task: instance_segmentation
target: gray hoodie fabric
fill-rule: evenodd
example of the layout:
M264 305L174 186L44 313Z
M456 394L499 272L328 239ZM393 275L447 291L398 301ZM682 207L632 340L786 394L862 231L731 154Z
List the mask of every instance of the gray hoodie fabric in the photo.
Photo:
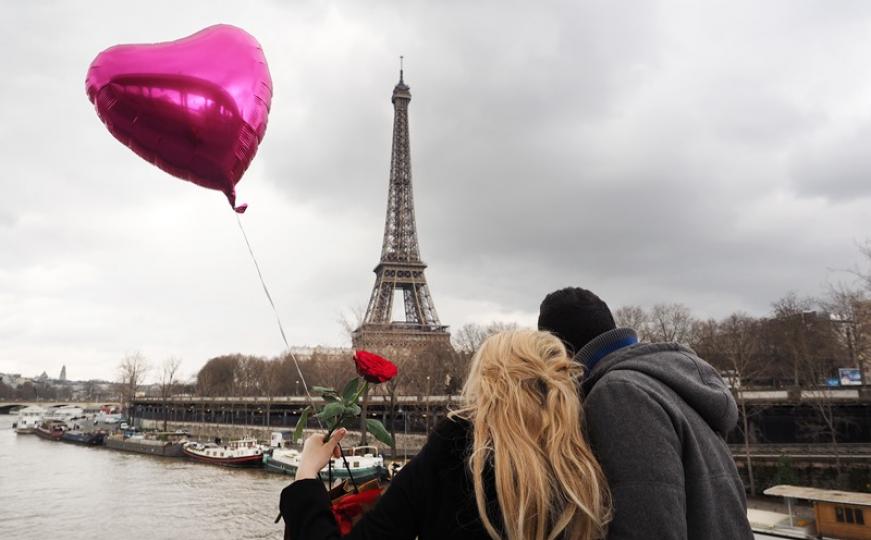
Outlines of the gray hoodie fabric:
M636 334L631 329L617 329L601 335L581 350L575 358L594 365L583 381L585 428L594 452L603 467L613 497L614 513L607 538L613 540L635 539L752 540L753 536L746 514L745 492L724 437L736 424L738 416L736 404L726 384L714 368L699 358L692 350L674 343L636 344L620 348L596 361L600 353Z

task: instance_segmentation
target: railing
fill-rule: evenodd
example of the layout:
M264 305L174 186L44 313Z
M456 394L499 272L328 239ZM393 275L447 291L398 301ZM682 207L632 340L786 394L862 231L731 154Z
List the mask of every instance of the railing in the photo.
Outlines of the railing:
M754 443L749 446L751 455L758 453L788 455L823 454L835 454L835 448L830 444L822 444L818 443L810 444L805 443L799 444L782 444ZM841 455L854 455L871 456L871 444L863 443L840 443L837 447L837 453ZM730 444L729 447L735 453L743 453L745 450L743 444Z
M739 391L739 397L743 398L749 403L797 403L810 401L827 400L838 402L850 402L871 403L871 387L857 387L848 389L842 388L795 389L785 390L759 389L747 389ZM174 395L167 399L168 402L201 403L264 403L305 404L308 399L304 396L276 396L272 397L262 396L195 396L187 395ZM457 395L433 395L429 396L411 395L400 395L395 397L396 403L457 403L461 398ZM161 403L165 400L161 397L149 396L134 398L136 403ZM390 403L390 397L383 395L373 395L368 398L370 403ZM314 397L316 403L322 402L321 397Z
M277 396L273 397L255 396L203 396L175 395L166 398L151 396L135 398L134 402L138 403L161 404L165 401L169 403L224 403L279 404L298 404L302 405L308 403L308 398L304 396ZM453 403L460 401L460 397L455 395L440 395L420 396L416 395L406 396L395 396L395 403L400 404ZM368 396L368 403L373 404L389 404L391 400L390 396L378 395ZM325 401L320 397L312 397L314 403L322 403Z

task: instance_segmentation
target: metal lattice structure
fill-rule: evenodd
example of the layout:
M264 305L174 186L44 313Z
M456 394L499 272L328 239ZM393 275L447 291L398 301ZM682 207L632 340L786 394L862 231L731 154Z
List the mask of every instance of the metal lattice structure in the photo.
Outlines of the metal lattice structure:
M380 350L387 346L403 348L434 343L449 345L450 339L447 327L440 323L424 274L426 264L421 261L414 210L408 120L408 110L411 99L410 88L404 82L402 68L399 82L393 90L394 120L389 189L383 242L380 261L374 270L376 279L363 323L353 334L354 347ZM394 301L400 291L406 320L393 321Z

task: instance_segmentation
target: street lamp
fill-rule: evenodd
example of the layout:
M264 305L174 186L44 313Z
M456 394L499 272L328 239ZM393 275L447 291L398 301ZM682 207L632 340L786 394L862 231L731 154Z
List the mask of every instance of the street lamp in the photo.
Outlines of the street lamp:
M408 431L408 422L407 411L404 411L400 405L399 412L403 417L404 421L404 430L403 453L403 463L407 462L407 453Z
M431 377L427 375L426 380L427 384L426 397L425 395L426 403L426 434L429 435L430 429L430 397L431 389L430 385Z

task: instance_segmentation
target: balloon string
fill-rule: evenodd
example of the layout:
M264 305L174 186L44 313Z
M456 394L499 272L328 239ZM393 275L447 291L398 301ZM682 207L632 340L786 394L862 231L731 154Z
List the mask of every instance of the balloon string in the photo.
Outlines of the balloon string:
M277 309L263 276L260 266L257 260L240 218L240 214L234 213L237 222L258 275L261 284L267 298L272 309L288 354L292 360L303 387L308 403L313 411L315 410L314 402L296 356L291 349ZM320 428L323 428L320 418L315 414L315 418Z

